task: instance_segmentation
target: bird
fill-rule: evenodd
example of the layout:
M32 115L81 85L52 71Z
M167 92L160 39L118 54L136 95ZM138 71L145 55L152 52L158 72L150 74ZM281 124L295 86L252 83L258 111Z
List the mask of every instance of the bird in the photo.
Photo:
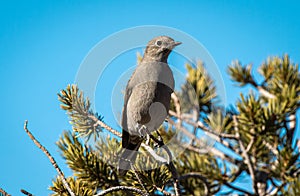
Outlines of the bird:
M167 117L170 106L171 95L174 90L174 79L173 74L167 62L169 54L177 46L182 44L167 36L159 36L150 40L147 45L143 56L130 78L125 89L124 104L121 123L122 127L122 153L119 160L118 170L120 175L125 175L134 163L136 159L139 147L149 132L155 131L160 127Z

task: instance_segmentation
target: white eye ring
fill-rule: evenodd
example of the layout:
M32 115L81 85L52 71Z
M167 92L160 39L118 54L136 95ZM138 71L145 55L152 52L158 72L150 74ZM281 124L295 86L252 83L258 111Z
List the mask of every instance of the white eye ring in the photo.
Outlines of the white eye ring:
M162 44L162 41L158 40L157 42L156 40L156 45L159 46L163 45Z

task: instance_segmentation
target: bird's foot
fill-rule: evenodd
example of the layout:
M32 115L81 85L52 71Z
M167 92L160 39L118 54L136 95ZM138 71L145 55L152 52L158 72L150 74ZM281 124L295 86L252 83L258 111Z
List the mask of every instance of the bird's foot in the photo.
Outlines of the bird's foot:
M139 125L137 126L138 132L141 138L145 139L147 136L148 131L146 126L144 125Z

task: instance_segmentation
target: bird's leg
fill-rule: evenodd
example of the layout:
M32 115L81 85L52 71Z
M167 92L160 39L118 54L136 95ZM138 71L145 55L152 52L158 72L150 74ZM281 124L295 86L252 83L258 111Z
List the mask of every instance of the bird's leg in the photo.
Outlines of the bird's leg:
M156 147L154 148L160 147L164 145L162 138L158 130L156 130L157 136L156 140L158 141L153 140L155 141L154 147Z
M156 130L156 132L158 136L158 140L161 142L163 142L163 140L158 130Z
M145 139L147 136L148 130L146 126L144 125L139 125L138 123L137 129L138 127L138 132L141 138Z

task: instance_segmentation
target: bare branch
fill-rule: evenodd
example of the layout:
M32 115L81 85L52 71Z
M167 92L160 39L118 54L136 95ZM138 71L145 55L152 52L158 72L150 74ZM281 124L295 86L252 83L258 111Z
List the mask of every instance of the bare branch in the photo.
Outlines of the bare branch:
M201 121L196 121L196 122L187 118L185 114L182 114L182 116L178 116L175 112L170 110L169 113L170 115L182 120L188 124L201 129L207 133L208 133L208 135L214 138L215 140L216 136L224 138L232 139L236 139L236 136L233 134L219 133L213 130L212 130L204 125ZM213 135L215 136L212 136Z
M235 159L227 155L221 151L216 148L212 146L209 150L210 154L211 152L213 156L216 156L233 164L237 164L236 165L241 163L241 161ZM191 145L183 145L181 144L183 148L187 149L194 152L201 154L207 153L207 151L204 151L201 149Z
M264 96L265 97L271 99L275 99L276 97L276 96L272 94L265 89L261 86L256 85L255 87L257 88L258 92Z
M148 194L143 191L139 189L134 187L120 186L115 186L117 187L112 187L105 190L93 196L103 196L109 193L111 193L117 191L129 191L137 193L144 196L148 196Z
M93 126L98 126L98 125L110 132L115 135L119 137L122 137L122 133L119 132L106 124L100 120L95 116L94 115L90 115L87 117L91 118L94 122L95 120L95 125Z
M70 188L62 171L59 167L52 155L49 152L45 147L41 145L41 144L32 134L28 129L27 127L28 123L27 119L24 124L24 129L25 131L33 142L35 143L37 147L43 151L50 161L51 163L58 173L65 187L71 196L75 196L75 195Z
M252 182L253 189L256 195L257 193L258 195L258 190L255 175L253 165L246 150L240 137L239 131L238 128L238 124L236 116L234 114L233 119L234 125L234 129L236 133L236 138L237 136L238 140L242 153L242 155L245 160L244 160L246 165L248 166L249 171L253 184Z
M233 148L230 143L222 139L220 135L216 133L214 133L214 131L209 130L207 127L203 126L203 130L206 131L206 134L213 139L220 143L234 152L239 155L240 155L239 151L238 150ZM198 142L200 145L202 141L189 131L185 128L176 123L171 119L168 119L168 122L172 125L176 127L176 128L180 130L187 136L191 139ZM190 121L184 121L193 126L198 126L199 123L194 123ZM234 136L235 140L236 139L235 137L237 136Z
M254 137L252 136L250 141L245 151L247 152L245 153L248 153L252 147L254 143Z

